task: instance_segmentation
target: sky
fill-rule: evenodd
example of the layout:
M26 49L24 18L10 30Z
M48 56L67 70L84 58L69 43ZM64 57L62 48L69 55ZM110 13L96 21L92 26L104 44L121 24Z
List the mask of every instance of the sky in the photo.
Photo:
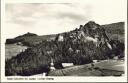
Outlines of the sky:
M124 0L88 0L81 2L77 1L79 2L71 3L7 3L5 7L5 21L4 34L6 38L11 38L24 34L28 32L35 33L39 35L42 35L55 34L63 32L72 30L76 28L79 28L79 25L83 25L87 23L89 21L94 21L99 24L103 25L104 24L108 24L118 22L125 21L125 17L126 13L125 7L126 7Z

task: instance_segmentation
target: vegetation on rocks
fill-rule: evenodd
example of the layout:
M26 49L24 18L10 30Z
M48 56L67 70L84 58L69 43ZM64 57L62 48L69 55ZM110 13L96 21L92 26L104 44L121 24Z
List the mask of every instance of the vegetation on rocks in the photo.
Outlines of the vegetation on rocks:
M31 47L20 53L16 56L6 61L5 70L5 72L6 76L17 75L27 76L36 74L46 72L48 73L50 70L50 64L53 60L54 65L56 69L60 69L63 68L62 64L60 63L73 63L74 65L78 65L87 64L93 62L93 60L98 60L111 59L115 56L117 56L120 58L124 57L124 43L120 42L119 40L115 40L109 39L109 38L106 33L104 28L98 24L95 24L97 23L91 21L83 26L81 24L80 28L72 31L56 35L54 40L49 40L51 41L46 40L42 40L36 44L34 45L24 41L22 43ZM108 46L109 43L112 47L111 48L111 50ZM96 37L97 39L97 40L95 39Z

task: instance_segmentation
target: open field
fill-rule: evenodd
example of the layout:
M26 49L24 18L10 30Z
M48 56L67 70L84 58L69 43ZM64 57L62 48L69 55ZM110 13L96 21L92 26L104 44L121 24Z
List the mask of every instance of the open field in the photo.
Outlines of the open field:
M26 46L22 46L13 44L8 44L6 45L5 46L5 57L6 59L10 59L11 57L15 56L19 53L25 50L26 49L28 48Z

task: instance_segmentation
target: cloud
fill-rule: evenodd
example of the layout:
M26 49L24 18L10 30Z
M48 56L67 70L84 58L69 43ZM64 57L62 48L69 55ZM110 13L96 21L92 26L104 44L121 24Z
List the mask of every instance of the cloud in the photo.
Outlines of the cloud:
M73 4L7 4L6 11L6 22L12 23L16 24L20 26L24 26L21 28L40 29L44 29L40 27L44 27L48 26L47 27L52 29L54 27L49 26L49 23L54 26L55 29L59 27L61 33L62 32L64 27L66 30L67 31L71 29L71 28L67 28L68 25L70 27L70 25L78 24L84 21L86 21L87 17L85 17L85 15L87 16L86 12L82 12L84 11L79 8L82 6L77 6ZM46 34L48 34L52 33L50 32L48 33ZM75 11L78 10L80 11ZM73 27L75 26L71 26ZM52 24L53 23L55 24Z
M100 24L102 24L120 21L120 20L124 20L124 11L125 10L121 9L125 7L121 5L124 3L122 2L123 0L96 0L95 2L92 0L88 0L85 4L84 0L82 3L78 1L78 3L60 4L56 4L32 3L11 3L6 4L6 9L5 11L6 15L5 20L5 24L8 25L4 28L5 32L6 33L10 33L9 37L13 36L12 37L19 35L17 34L22 34L26 32L32 32L40 35L51 34L59 33L61 32L73 30L75 28L79 27L79 25L83 24L83 25L90 20L93 20ZM14 32L11 30L13 30L16 29L18 30ZM11 31L14 33L11 33L9 32ZM114 6L113 7L113 2L114 4ZM116 3L114 3L114 2L116 1Z

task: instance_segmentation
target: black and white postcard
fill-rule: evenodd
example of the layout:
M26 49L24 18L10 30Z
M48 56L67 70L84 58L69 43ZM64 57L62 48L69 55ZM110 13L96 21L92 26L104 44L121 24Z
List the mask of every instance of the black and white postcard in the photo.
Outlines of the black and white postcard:
M4 82L126 82L127 80L127 0L2 0L1 21L1 81Z

